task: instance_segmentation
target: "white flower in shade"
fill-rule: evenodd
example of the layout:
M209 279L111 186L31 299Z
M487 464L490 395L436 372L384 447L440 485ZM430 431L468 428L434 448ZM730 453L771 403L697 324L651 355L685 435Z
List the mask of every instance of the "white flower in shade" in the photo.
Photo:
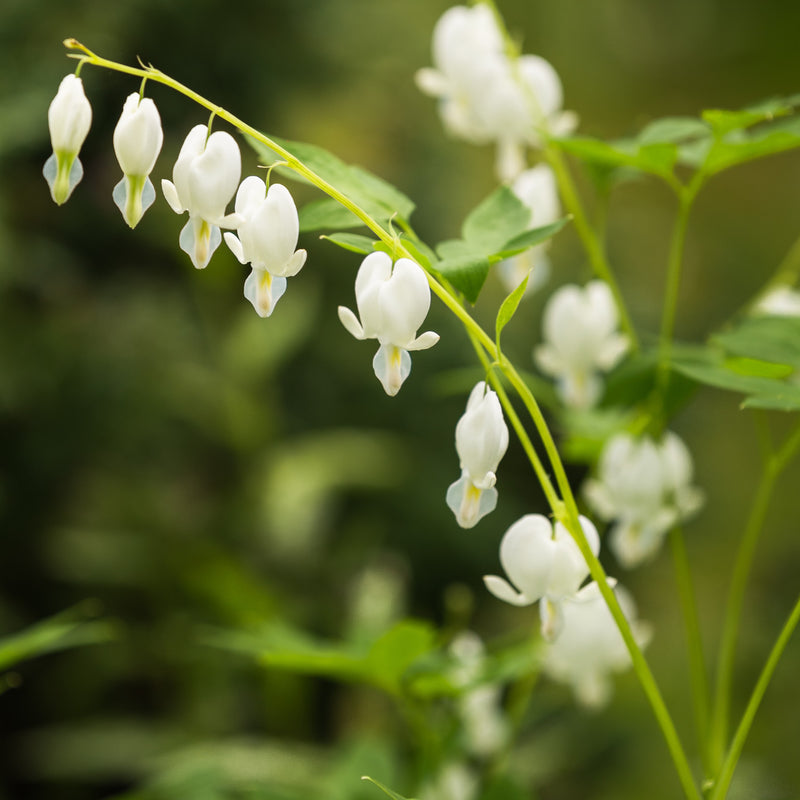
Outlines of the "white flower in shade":
M53 152L44 165L43 174L48 184L53 200L60 205L66 201L83 176L83 170L78 154L85 140L91 125L92 115L91 107L84 91L82 80L74 74L69 74L62 79L57 92L48 109L48 122Z
M700 509L704 500L702 491L691 485L693 470L691 455L682 440L674 433L668 431L658 443L647 437L636 438L626 433L615 435L605 445L598 464L597 477L586 481L584 492L587 501L602 519L615 522L610 534L610 547L621 564L627 567L637 566L655 555L668 531L681 521L688 519Z
M438 342L439 335L430 331L417 336L417 330L424 321L430 306L430 290L426 275L420 266L410 259L401 257L393 266L390 256L381 250L365 256L355 280L355 292L360 321L349 308L339 306L338 313L343 326L357 339L378 339L380 346L373 361L373 368L386 393L391 396L396 395L411 369L411 359L408 351L430 348Z
M800 291L787 285L778 285L760 297L753 308L753 312L757 314L780 316L793 316L800 317Z
M631 664L630 656L621 635L595 581L583 587L577 594L563 601L563 628L557 640L545 646L543 657L543 670L554 680L570 684L579 702L585 706L597 708L607 703L612 693L610 674L628 669ZM612 579L608 579L625 616L631 626L634 638L640 647L646 646L652 636L649 624L636 620L636 607L630 595Z
M485 661L485 648L479 636L471 631L463 631L456 636L450 644L449 651L456 663L454 669L448 673L450 680L461 690L457 698L458 707L464 743L471 754L484 758L499 752L508 741L510 730L508 721L503 713L502 696L502 686L497 683L488 683L480 681Z
M566 134L575 127L577 120L574 114L561 111L563 95L561 82L552 66L542 57L527 55L514 59L509 58L503 36L492 9L487 4L479 3L471 7L457 6L446 11L434 27L432 52L434 68L419 70L416 75L417 86L424 92L439 99L439 110L446 130L452 135L477 144L495 142L498 148L497 173L502 182L512 179L525 169L524 148L541 146L544 136Z
M132 93L125 101L122 113L113 134L113 146L124 177L113 189L113 199L131 228L135 227L144 213L155 201L155 191L149 176L163 145L163 132L159 113L152 99L140 97L139 93Z
M563 627L563 601L576 593L589 572L589 568L576 543L566 528L559 521L553 525L544 515L528 514L513 524L504 535L500 549L500 561L511 582L494 575L483 576L488 590L499 599L517 606L527 606L541 599L540 614L543 637L550 642L558 637ZM597 556L600 546L597 530L590 520L581 515L580 524L592 552Z
M497 504L496 470L508 446L509 434L497 394L482 381L473 388L465 410L456 427L455 441L462 471L461 477L448 488L446 499L448 505L455 514L458 524L464 528L471 528L484 516L492 511Z
M298 212L289 190L283 185L273 184L267 189L265 182L257 176L250 176L240 184L236 197L235 212L241 219L237 228L238 237L229 231L224 234L224 240L241 264L251 263L251 272L245 282L244 293L260 317L268 317L285 291L288 277L296 275L305 263L307 255L305 250L295 250L299 233Z
M545 307L543 318L543 343L534 349L534 359L542 371L556 378L558 390L565 404L572 407L585 409L594 405L601 396L603 385L600 374L615 366L630 346L627 337L617 331L618 315L613 296L607 284L595 279L582 288L575 285L564 286L554 293Z
M519 174L510 186L515 195L525 204L531 213L529 228L536 228L551 224L561 217L561 208L555 176L551 168L545 164L540 164ZM530 272L530 276L526 289L526 294L534 292L546 282L550 273L550 266L547 254L550 244L549 240L533 247L518 255L501 261L497 266L499 277L508 291L513 291Z
M221 241L220 226L234 228L241 222L237 214L225 215L225 210L237 189L241 172L241 158L238 145L231 135L222 131L211 133L206 125L196 125L187 135L173 169L173 181L162 180L162 190L171 208L179 214L189 211L189 220L181 232L179 245L190 257L195 268L204 269Z
M415 76L418 87L425 93L439 99L439 108L444 126L451 135L477 143L484 143L491 140L491 129L487 127L477 110L484 88L488 88L495 61L505 61L503 38L491 9L486 4L477 4L471 7L456 6L447 10L437 22L433 32L432 53L435 68L420 69Z

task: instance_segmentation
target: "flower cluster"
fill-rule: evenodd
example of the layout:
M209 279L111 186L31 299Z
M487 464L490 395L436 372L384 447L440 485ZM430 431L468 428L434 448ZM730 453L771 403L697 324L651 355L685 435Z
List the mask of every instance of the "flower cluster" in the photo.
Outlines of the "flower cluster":
M589 479L583 488L587 501L602 519L615 522L610 534L610 547L621 564L627 567L637 566L652 557L658 550L667 532L678 523L689 518L699 510L703 503L703 491L691 485L693 470L691 455L683 441L675 433L667 432L658 443L648 437L637 438L627 433L617 434L606 443L599 461L597 477Z
M534 359L542 371L556 378L558 390L565 404L576 409L591 408L601 397L603 386L600 374L614 367L629 348L627 336L618 332L618 312L610 289L604 281L594 280L582 288L574 285L565 285L554 293L545 307L543 318L543 343L534 349Z
M226 131L211 132L209 125L196 125L186 137L173 168L172 180L161 180L163 195L175 213L190 215L178 241L197 269L204 269L222 240L221 227L237 231L225 234L226 243L241 263L250 263L252 268L243 292L260 316L269 316L286 287L286 278L295 275L305 263L306 251L295 250L299 232L298 212L286 187L274 183L268 190L263 180L252 175L241 183L241 155L235 139ZM159 112L152 100L135 92L127 97L113 135L113 147L124 176L112 191L113 199L130 228L135 227L157 196L150 178L164 140ZM42 171L56 203L63 204L84 175L78 154L88 134L93 115L80 78L70 74L63 79L47 113L53 150ZM236 193L235 213L225 212Z
M588 705L601 705L609 696L609 672L625 669L630 665L630 656L596 582L580 586L589 575L589 568L575 540L560 522L553 524L543 515L528 514L513 524L504 535L500 549L500 561L510 580L494 575L484 576L485 587L497 598L515 606L527 606L539 601L541 631L546 644L543 657L544 668L553 678L571 684L578 700ZM635 605L617 588L623 611L631 626L638 644L643 646L649 638L647 626L635 620ZM583 534L592 553L596 556L601 548L597 529L588 518L581 516L579 520ZM610 586L617 583L609 578Z
M525 167L525 148L540 146L546 136L566 134L576 127L576 115L562 110L563 92L559 77L548 61L536 55L512 56L494 11L487 4L479 3L471 7L456 6L446 11L438 21L433 32L432 54L434 67L418 70L416 77L417 85L425 93L438 99L443 124L450 134L476 144L494 143L497 148L497 174L502 181L513 180Z

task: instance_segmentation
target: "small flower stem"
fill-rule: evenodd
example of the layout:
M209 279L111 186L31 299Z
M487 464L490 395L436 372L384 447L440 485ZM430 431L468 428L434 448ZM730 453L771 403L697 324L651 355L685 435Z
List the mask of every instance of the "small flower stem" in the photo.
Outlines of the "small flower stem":
M595 275L607 283L612 291L619 314L621 328L628 337L633 351L639 348L638 338L617 282L610 267L600 240L589 222L580 200L564 157L557 147L551 145L546 149L545 156L556 177L565 206L570 213Z
M762 699L771 680L776 667L800 619L800 596L779 635L760 674L725 758L710 796L710 800L723 800L726 796L739 758Z
M779 448L767 461L760 480L737 554L730 585L717 666L713 709L710 724L708 747L708 760L715 772L721 765L727 740L728 731L735 652L746 587L756 548L764 523L777 479L800 447L800 423Z
M528 387L512 364L498 352L495 342L470 315L453 294L426 271L431 290L462 323L473 341L478 343L519 395L532 419L552 465L563 500L558 500L553 490L549 496L554 514L563 521L581 550L617 625L632 659L633 666L665 738L687 800L701 800L678 735L651 671L608 581L604 569L590 548L579 522L577 505L556 446L539 406ZM83 55L73 54L80 62L156 81L173 89L267 147L285 160L289 167L350 211L383 242L395 248L398 254L414 259L413 255L388 231L352 200L310 169L290 152L256 129L167 75L152 67L136 68L101 58L73 38L64 42L68 48L81 51ZM599 276L608 281L619 305L622 324L635 347L637 340L617 287L602 251L584 215L561 155L550 148L558 177L559 171L569 199L565 201L574 215L591 260ZM531 445L528 456L533 455L540 468L532 461L537 477L548 478Z
M703 183L704 177L703 172L698 172L687 186L678 189L679 208L670 246L659 343L656 388L657 393L663 399L669 381L670 361L682 266L687 226L694 200Z
M687 642L694 714L697 740L701 751L705 750L705 745L708 735L709 713L709 692L708 681L697 612L697 605L692 583L689 561L682 529L678 527L672 529L669 535L671 546L677 586L683 616ZM703 766L707 776L711 772L706 753L704 753Z

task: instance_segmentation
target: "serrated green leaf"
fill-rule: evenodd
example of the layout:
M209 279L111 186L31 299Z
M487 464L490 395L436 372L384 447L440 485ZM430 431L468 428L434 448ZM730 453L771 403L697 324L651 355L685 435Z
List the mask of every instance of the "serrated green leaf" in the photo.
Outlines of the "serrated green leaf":
M462 237L475 250L487 254L500 250L506 242L524 232L529 226L531 219L531 211L507 186L501 186L469 213L462 226Z
M500 307L496 320L496 342L498 350L500 350L500 338L502 330L512 318L516 312L527 287L528 282L530 275L530 271L522 281L504 300Z
M356 253L365 255L373 252L375 248L376 240L360 234L343 233L333 233L332 235L320 237L331 242L344 249Z
M284 148L307 167L344 194L369 214L379 220L385 221L396 215L403 219L408 220L415 207L414 203L398 189L382 179L360 167L349 165L328 151L316 145L273 138L275 143ZM273 163L282 156L248 136L249 142L265 164ZM296 180L307 182L295 172L287 168L278 168L281 174Z
M800 370L800 319L786 316L763 316L745 319L742 323L732 330L715 335L712 340L724 347L726 351L734 355L774 363L780 365L789 365Z
M394 791L378 781L369 776L362 776L362 780L369 781L382 791L393 800L410 800Z
M321 230L334 231L363 226L363 222L346 208L332 198L325 197L307 204L299 210L299 218L300 232L305 232Z

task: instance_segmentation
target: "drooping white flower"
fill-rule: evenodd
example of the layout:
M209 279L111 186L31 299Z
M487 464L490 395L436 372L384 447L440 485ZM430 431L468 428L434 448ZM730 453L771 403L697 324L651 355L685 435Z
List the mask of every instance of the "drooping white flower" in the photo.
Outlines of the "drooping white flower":
M448 488L446 499L448 505L454 513L458 524L464 528L471 528L484 516L492 511L497 504L496 470L508 446L509 434L497 394L488 388L485 382L481 381L472 390L464 413L457 424L455 438L457 451L460 459L461 477Z
M251 263L252 270L245 282L244 293L260 317L268 317L285 291L287 278L296 275L305 263L307 255L304 249L296 250L299 232L298 212L289 190L281 184L272 184L268 191L265 182L257 176L250 176L241 183L236 195L235 212L241 219L237 228L238 237L229 231L224 234L224 240L241 264Z
M534 359L542 371L556 378L559 392L565 404L575 408L588 408L594 405L601 395L603 386L600 373L610 370L621 358L629 347L628 338L617 331L618 313L610 288L602 281L595 279L582 288L575 285L564 286L554 293L545 307L543 318L543 343L534 349Z
M612 688L610 673L623 671L631 665L630 656L621 635L596 582L590 582L575 595L563 601L563 628L557 640L545 646L543 657L543 669L552 679L570 684L578 701L585 706L597 708L605 704L610 698ZM609 579L625 616L631 626L635 640L640 647L645 647L652 636L649 624L636 620L636 607L630 595L612 579Z
M411 359L408 351L431 348L439 339L439 335L430 331L417 336L417 331L424 320L430 307L430 288L425 274L421 267L409 258L401 258L393 266L390 256L381 250L365 256L355 280L355 293L360 319L348 308L339 305L338 314L343 326L357 339L378 339L380 346L373 361L373 368L386 393L391 396L396 395L411 369Z
M53 199L59 206L66 201L83 176L83 170L78 154L91 126L92 110L84 91L82 80L74 74L69 74L62 79L57 92L48 109L48 122L53 152L44 165L43 174L48 184Z
M452 135L477 144L495 142L497 146L497 173L501 181L510 181L525 169L524 148L541 146L544 135L562 135L573 129L576 123L575 115L561 110L563 95L561 83L553 67L540 56L525 55L517 59L510 58L493 11L487 4L479 3L471 7L457 6L446 11L434 27L432 52L434 68L418 70L416 83L424 93L438 98L440 114L447 131Z
M544 515L528 514L513 524L504 535L500 549L500 561L511 582L501 577L493 575L484 576L484 582L488 590L499 599L517 606L526 606L542 600L539 606L543 637L550 642L558 637L563 627L563 601L576 593L589 572L589 568L574 539L559 521L553 525ZM588 518L580 516L581 527L592 552L597 555L600 545L599 536L595 527Z
M439 110L446 129L451 135L477 143L491 141L491 130L477 110L482 88L488 88L495 62L504 60L503 39L492 10L486 4L477 4L471 7L456 6L445 11L434 27L432 44L433 68L425 68L418 71L415 77L418 87L425 93L439 99Z
M610 547L621 564L627 567L637 566L655 555L668 531L678 523L694 515L703 505L703 492L691 485L693 470L691 455L682 440L674 433L668 431L658 443L647 437L636 438L624 432L611 438L604 448L598 464L597 477L587 480L583 491L587 501L602 519L615 522L610 534Z
M179 214L189 211L189 220L181 232L179 245L190 257L195 268L204 269L221 241L220 226L235 228L241 219L235 214L225 216L225 210L237 189L241 172L241 158L238 145L231 135L222 131L211 133L206 125L196 125L187 135L173 169L173 181L162 180L162 190L171 208Z
M139 93L132 93L125 101L122 113L113 134L113 146L124 177L113 189L113 199L130 227L134 228L144 213L155 201L155 191L149 176L163 145L163 132L159 113L152 99L140 97Z
M561 217L561 208L555 176L551 168L546 164L542 163L519 174L509 187L531 212L528 228L536 228L551 224ZM527 250L519 255L501 261L497 266L499 276L507 290L511 292L519 285L529 272L530 276L526 289L526 295L534 292L546 282L550 273L550 266L547 254L550 244L549 240Z

